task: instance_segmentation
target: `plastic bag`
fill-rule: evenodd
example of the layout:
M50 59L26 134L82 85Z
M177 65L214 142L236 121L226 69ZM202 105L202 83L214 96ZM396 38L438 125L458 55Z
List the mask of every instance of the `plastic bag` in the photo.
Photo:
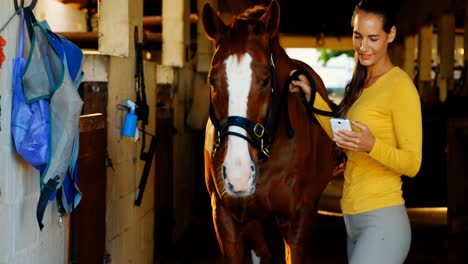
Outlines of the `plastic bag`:
M22 73L24 69L26 60L23 56L24 52L24 12L21 10L21 21L20 44L18 51L18 56L13 61L13 74L12 78L13 86L13 95L11 121L11 130L14 143L17 151L21 156L38 170L43 170L48 161L49 135L50 126L49 117L49 102L45 99L40 99L30 103L27 102L24 95L22 79Z

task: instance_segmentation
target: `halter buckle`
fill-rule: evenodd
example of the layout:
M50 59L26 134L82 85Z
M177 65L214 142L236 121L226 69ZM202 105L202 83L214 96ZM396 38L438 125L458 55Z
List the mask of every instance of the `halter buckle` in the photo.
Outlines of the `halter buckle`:
M275 68L274 58L273 57L273 53L270 53L270 62L272 67Z
M264 133L265 130L263 125L259 123L256 123L253 129L254 134L259 138L263 137Z
M270 155L269 151L268 146L264 146L264 141L262 138L261 143L261 150L264 155L268 158L270 157Z
M210 156L214 157L220 145L221 141L221 138L219 130L217 133L217 138L213 146L212 153L212 155Z

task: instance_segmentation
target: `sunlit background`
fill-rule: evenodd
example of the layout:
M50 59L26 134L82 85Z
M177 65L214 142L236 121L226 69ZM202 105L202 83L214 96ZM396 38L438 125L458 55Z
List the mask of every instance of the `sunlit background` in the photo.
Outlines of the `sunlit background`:
M326 63L320 58L322 51L321 49L313 48L286 48L286 53L291 57L302 61L306 63L314 69L322 79L331 99L337 103L341 101L346 84L350 81L355 63L354 58L344 53L338 56L330 58Z

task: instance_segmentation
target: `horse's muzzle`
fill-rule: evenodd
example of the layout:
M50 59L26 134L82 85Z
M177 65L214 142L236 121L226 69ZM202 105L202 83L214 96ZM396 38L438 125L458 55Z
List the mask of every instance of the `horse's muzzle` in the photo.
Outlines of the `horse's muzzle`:
M245 164L238 164L235 166L230 166L226 164L223 164L223 170L222 170L224 182L228 193L230 195L238 197L242 197L251 195L255 190L257 171L256 167L252 162L249 167Z

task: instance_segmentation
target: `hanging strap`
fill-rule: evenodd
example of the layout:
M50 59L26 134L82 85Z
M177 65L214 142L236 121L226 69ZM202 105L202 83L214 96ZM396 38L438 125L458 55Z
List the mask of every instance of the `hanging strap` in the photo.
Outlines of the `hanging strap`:
M25 8L24 5L24 0L21 0L21 4L19 7L18 2L17 0L13 0L15 9L17 12L20 9ZM37 0L32 0L30 4L27 8L34 9L35 5L37 4Z
M140 206L143 198L143 196L147 182L153 158L154 155L156 151L156 140L157 140L155 136L152 136L151 139L149 150L147 155L148 155L144 165L144 169L143 170L141 179L138 188L136 197L134 203L135 206ZM143 136L145 136L144 133Z
M2 25L0 29L0 33L6 28L14 17L21 12L22 12L23 8L19 8L21 9L17 9L16 12L11 15L6 22Z
M37 21L35 17L35 16L30 7L21 8L24 10L24 14L25 24L27 28L29 39L31 41L32 41L34 33L33 28L33 24L38 22Z
M19 46L18 53L17 57L19 58L23 58L24 54L24 10L22 9L20 9L21 13L21 20L20 35Z
M45 211L49 201L49 197L55 192L59 184L60 177L58 175L54 177L56 178L50 178L47 183L43 186L40 195L38 205L37 204L36 216L40 229L41 230L42 230L44 226L42 222Z
M140 153L140 160L148 160L150 155L149 151L145 153L146 143L146 132L145 128L148 124L149 114L149 107L147 103L145 84L144 76L143 57L143 43L138 41L138 27L134 28L135 59L135 77L136 101L137 107L135 111L138 119L142 121L141 125L142 129L142 145Z
M137 82L138 80L137 95L137 104L139 104L139 108L137 110L138 119L141 120L143 125L147 125L148 123L149 111L149 107L147 103L145 83L144 77L143 54L143 43L139 42L140 43L136 43L136 54L137 66L136 74L138 75Z

